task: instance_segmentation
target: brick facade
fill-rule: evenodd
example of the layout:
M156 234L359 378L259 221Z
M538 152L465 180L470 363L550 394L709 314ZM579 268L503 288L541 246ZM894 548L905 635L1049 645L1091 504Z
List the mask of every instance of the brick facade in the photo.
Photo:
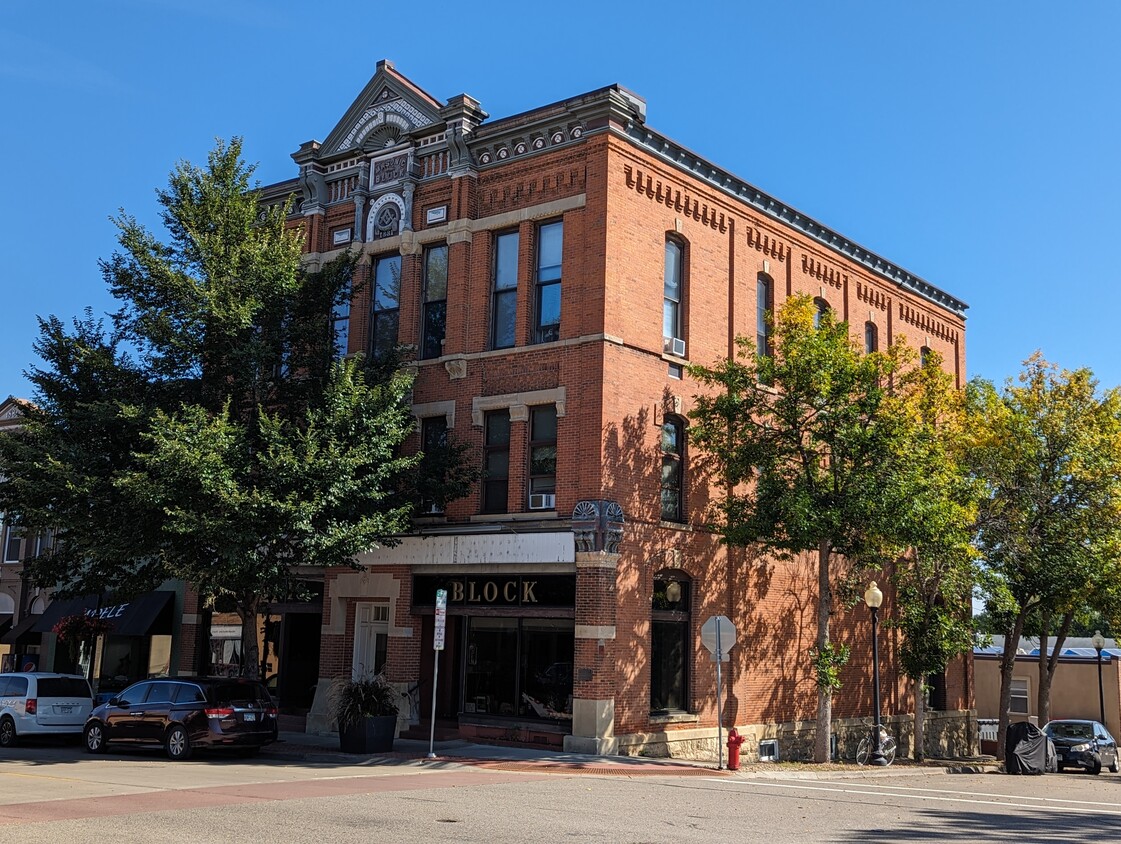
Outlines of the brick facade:
M617 85L493 122L469 96L439 103L384 62L326 141L305 143L295 155L300 178L262 189L266 204L297 195L290 224L303 227L312 267L347 248L362 254L350 316L349 353L370 347L371 268L380 257L401 255L398 341L420 345L424 248L447 244L449 256L445 338L441 357L417 361L413 400L419 415L439 404L455 437L483 453L484 412L510 410L508 512L484 514L480 490L450 505L442 516L417 520L417 537L359 558L365 570L327 573L318 693L308 729L327 729L324 688L351 670L356 603L389 600L387 673L405 691L431 677L431 619L413 605L412 576L422 574L537 575L566 573L575 578L574 628L572 722L564 743L572 748L632 751L689 733L690 741L715 732L714 666L700 644L699 627L712 614L728 615L740 632L726 671L725 726L812 722L817 699L807 651L814 639L816 564L811 559L775 560L758 550L726 549L699 526L712 494L685 454L685 523L662 522L660 506L661 427L667 416L685 419L698 386L680 369L687 361L711 363L730 353L736 335L756 333L756 278L771 278L775 308L794 293L824 299L862 343L866 321L875 324L880 345L901 341L937 350L960 386L964 378L964 304L646 128L644 102ZM651 715L652 603L658 571L684 572L690 583L687 705L679 712ZM559 339L535 343L535 286L540 225L563 221ZM835 636L854 650L833 710L841 720L870 712L868 617L862 608L836 617ZM551 404L557 411L555 510L529 511L527 470L531 408ZM496 236L518 232L517 288L513 348L491 348ZM663 351L663 289L667 237L683 248L683 358ZM615 502L625 518L619 547L575 548L573 512L580 502ZM885 714L910 711L908 692L897 676L897 640L889 629L882 638ZM947 710L971 709L971 665L967 657L946 673ZM376 239L372 209L406 209L394 232ZM461 634L447 660L466 660ZM447 556L432 558L435 539L439 537Z

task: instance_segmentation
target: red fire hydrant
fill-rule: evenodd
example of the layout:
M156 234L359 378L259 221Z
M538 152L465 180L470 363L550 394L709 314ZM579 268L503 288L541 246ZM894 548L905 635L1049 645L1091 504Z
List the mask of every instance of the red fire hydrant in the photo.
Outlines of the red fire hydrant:
M740 735L734 727L728 733L727 747L728 753L728 762L727 769L733 771L739 770L740 761L740 747L745 742L745 737Z

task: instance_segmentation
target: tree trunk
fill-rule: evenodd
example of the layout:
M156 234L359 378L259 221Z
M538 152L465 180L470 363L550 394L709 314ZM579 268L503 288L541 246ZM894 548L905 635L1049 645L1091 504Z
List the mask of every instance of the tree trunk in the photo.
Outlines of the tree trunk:
M252 679L259 679L258 611L261 601L258 595L242 596L238 604L237 610L242 622L242 661L240 669L240 676Z
M1000 664L1001 678L1000 694L998 709L998 740L997 755L998 761L1003 761L1005 752L1011 695L1011 683L1015 662L1016 652L1027 614L1022 608L1015 619L1012 629L1006 634L1004 646Z
M914 744L913 759L921 762L925 757L924 749L925 745L925 695L923 677L913 679L914 697Z
M1068 611L1063 614L1059 630L1055 636L1050 655L1044 658L1045 648L1045 640L1041 634L1040 642L1039 685L1037 701L1037 709L1040 726L1047 724L1050 720L1050 698L1055 672L1057 668L1060 654L1074 619L1074 611Z
M821 541L818 550L818 570L819 592L817 644L819 654L823 652L829 643L829 629L832 599L829 573L829 564L831 545L828 541ZM820 683L820 678L814 677L818 682L818 701L814 753L815 763L825 763L830 761L831 727L831 704L832 690Z

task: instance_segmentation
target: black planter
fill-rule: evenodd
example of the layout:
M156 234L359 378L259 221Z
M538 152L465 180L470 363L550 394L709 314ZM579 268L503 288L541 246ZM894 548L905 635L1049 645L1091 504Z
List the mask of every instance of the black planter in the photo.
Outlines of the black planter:
M387 715L385 716L370 716L358 722L349 724L339 729L340 748L342 752L361 754L387 752L392 750L396 729L397 715Z

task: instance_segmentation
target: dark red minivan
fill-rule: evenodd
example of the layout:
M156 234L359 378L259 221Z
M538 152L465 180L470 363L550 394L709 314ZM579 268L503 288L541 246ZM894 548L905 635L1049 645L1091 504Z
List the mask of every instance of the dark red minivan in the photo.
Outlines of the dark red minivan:
M278 738L277 708L265 686L260 682L246 679L178 677L147 680L136 683L93 710L84 727L85 747L91 753L103 752L109 743L161 745L171 760L186 760L196 748L227 748L253 753Z

